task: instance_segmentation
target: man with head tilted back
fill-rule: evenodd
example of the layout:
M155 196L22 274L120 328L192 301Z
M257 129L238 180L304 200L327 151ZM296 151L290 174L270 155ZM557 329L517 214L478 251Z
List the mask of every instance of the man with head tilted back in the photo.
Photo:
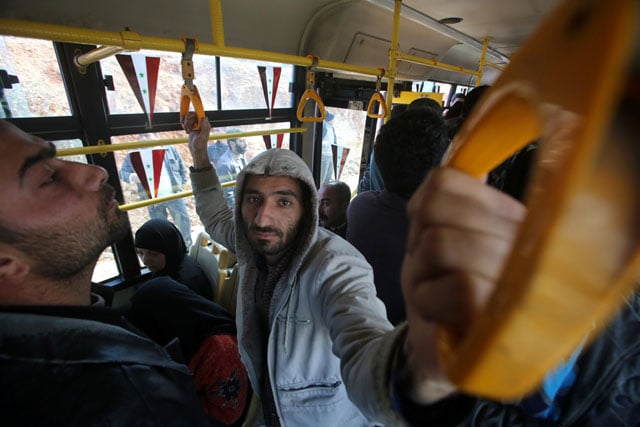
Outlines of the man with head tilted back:
M100 254L108 245L125 236L129 229L128 217L118 209L114 189L106 183L108 174L100 167L57 159L54 144L25 133L8 122L0 121L0 280L0 413L3 426L45 425L50 426L92 425L195 426L211 425L199 404L188 367L171 360L163 348L135 332L118 312L108 307L90 307L90 288L92 272Z

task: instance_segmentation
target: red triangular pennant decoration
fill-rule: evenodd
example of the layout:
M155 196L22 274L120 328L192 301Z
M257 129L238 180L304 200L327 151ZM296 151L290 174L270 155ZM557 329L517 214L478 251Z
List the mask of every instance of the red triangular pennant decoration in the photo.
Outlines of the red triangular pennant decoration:
M152 198L151 191L150 192L149 182L147 178L146 173L141 154L140 152L132 152L129 154L133 168L139 179L141 184L144 189L146 193L148 198Z
M166 151L165 149L161 149L157 150L152 150L153 167L154 189L154 197L158 197L158 190L160 183L161 176L164 158Z
M332 154L333 157L334 173L335 180L339 180L341 175L349 153L350 149L351 148L339 146L335 144L331 144Z
M138 54L133 54L129 55L115 55L130 85L139 104L147 116L150 127L152 125L159 68L160 64L160 58L156 57L148 57Z
M275 101L277 94L277 90L281 73L281 67L274 67L258 66L258 70L263 90L263 94L267 108L269 111L269 117L271 117L275 103Z
M270 135L262 135L263 140L265 144L266 149L268 150L272 148L271 140Z
M138 177L149 199L150 198L157 198L158 194L166 148L137 151L130 153L131 162L134 170Z

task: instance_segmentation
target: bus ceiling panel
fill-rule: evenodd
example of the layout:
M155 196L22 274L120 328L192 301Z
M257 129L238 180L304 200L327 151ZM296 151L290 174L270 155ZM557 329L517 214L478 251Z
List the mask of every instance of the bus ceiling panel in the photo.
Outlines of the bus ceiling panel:
M448 0L403 0L403 5L436 20L455 17L462 18L461 22L449 25L454 29L475 39L481 41L486 37L490 37L490 46L507 55L513 54L513 49L503 50L502 46L519 47L542 21L545 16L560 4L562 0L460 0L456 1ZM488 58L491 62L496 62L496 58Z
M224 42L225 46L296 55L314 55L322 59L376 67L388 67L388 47L392 38L394 0L234 0L221 2ZM480 52L477 41L490 37L490 52L497 52L504 58L515 50L550 10L559 4L561 0L404 0L398 40L401 53L418 52L418 56L431 55L442 62L449 49L461 42L475 45L474 54L469 57L475 64L449 63L476 70ZM144 35L167 38L194 37L205 43L213 43L211 4L210 0L184 0L179 2L172 0L112 0L108 2L89 2L85 0L3 0L0 17L118 32L126 28ZM399 79L404 74L410 79L419 78L417 65L400 64L398 70ZM442 25L438 20L457 16L463 19L459 24ZM375 40L386 46L379 50ZM488 55L487 60L497 62L496 58ZM459 33L465 37L455 37Z
M185 0L181 1L169 0L142 0L138 1L124 0L96 1L76 0L2 0L3 5L0 9L0 16L4 18L18 19L106 31L122 31L128 28L132 31L148 36L167 38L194 37L210 43L212 39L211 18L208 0Z
M367 67L388 67L392 35L392 16L390 12L378 7L373 7L369 2L352 2L337 8L326 8L322 15L316 14L313 21L307 28L301 54L312 54L321 58ZM401 20L398 42L400 51L405 53L416 52L418 56L437 59L457 42L446 36L428 29L410 20ZM398 69L399 78L403 69Z

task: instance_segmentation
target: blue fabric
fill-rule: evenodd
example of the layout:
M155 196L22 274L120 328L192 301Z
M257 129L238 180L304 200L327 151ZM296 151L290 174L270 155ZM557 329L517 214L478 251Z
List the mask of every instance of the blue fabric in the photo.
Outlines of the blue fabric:
M540 390L522 400L520 406L530 415L536 418L557 421L560 417L560 408L562 408L564 399L575 382L578 368L576 364L576 361L582 350L584 340L568 360L546 375Z

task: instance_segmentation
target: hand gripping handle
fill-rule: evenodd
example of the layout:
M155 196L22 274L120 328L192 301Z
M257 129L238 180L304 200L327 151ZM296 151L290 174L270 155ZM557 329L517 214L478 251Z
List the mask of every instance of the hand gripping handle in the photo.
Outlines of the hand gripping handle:
M445 328L440 329L440 356L447 375L462 391L495 399L517 399L539 386L545 375L570 356L586 337L595 337L594 328L602 328L635 287L640 269L640 192L640 155L636 149L640 126L637 120L622 120L628 108L621 108L621 99L631 92L633 75L628 73L634 53L632 44L637 38L637 2L633 0L613 0L606 2L588 2L568 0L547 20L517 54L493 87L486 93L453 142L444 163L480 178L526 144L539 138L540 148L527 195L528 212L495 290L487 305L461 338ZM627 96L624 102L635 101L635 112L638 108L639 99ZM599 53L598 61L592 61L594 51Z

